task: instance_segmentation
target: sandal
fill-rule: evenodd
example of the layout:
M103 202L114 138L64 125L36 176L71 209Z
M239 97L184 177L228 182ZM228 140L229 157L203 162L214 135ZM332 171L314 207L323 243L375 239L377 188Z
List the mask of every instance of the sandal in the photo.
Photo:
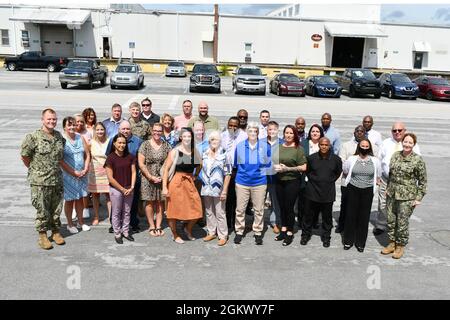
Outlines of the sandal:
M158 237L159 235L156 230L158 229L149 229L148 231L150 235L154 237Z
M182 238L178 236L177 238L173 238L173 241L179 244L184 244L184 240L182 240Z
M159 236L164 236L165 234L165 233L162 228L156 228L155 231Z

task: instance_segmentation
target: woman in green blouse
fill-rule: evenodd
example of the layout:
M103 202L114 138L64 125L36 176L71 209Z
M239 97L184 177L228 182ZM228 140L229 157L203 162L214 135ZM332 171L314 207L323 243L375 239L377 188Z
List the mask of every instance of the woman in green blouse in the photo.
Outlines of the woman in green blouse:
M295 127L291 125L287 125L283 131L283 137L284 143L279 146L279 164L273 166L277 173L276 186L276 190L278 202L280 204L282 229L280 233L275 239L277 242L283 240L283 247L291 244L293 240L293 229L295 221L294 208L295 202L299 192L301 172L306 171L306 160L303 148L299 144L299 139Z

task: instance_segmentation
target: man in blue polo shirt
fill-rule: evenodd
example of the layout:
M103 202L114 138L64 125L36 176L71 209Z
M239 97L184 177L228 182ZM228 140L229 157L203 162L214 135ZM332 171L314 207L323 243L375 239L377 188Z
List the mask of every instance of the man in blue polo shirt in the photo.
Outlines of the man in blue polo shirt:
M256 245L263 245L262 234L264 222L264 206L267 184L267 172L271 166L271 153L269 145L265 142L258 141L259 124L255 123L249 123L247 129L248 139L239 143L236 148L234 159L234 165L237 169L235 181L236 183L236 210L235 229L236 235L234 239L234 244L240 244L244 234L245 228L245 213L250 198L253 204L254 216L253 228Z
M112 106L111 111L111 118L107 119L106 119L102 122L105 127L107 136L108 137L112 139L118 132L119 131L119 127L122 121L123 121L122 116L122 108L120 104L116 103Z

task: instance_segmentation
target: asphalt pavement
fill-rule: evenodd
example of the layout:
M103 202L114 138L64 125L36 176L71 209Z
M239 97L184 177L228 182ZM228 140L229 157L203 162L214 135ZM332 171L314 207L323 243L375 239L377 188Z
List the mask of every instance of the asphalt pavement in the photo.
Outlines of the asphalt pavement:
M47 73L38 71L9 72L0 70L0 128L4 129L0 141L0 262L0 299L192 299L196 300L253 299L448 299L450 291L450 220L447 203L450 181L448 165L450 158L450 102L418 101L362 98L352 99L346 96L336 99L305 97L278 97L267 92L266 96L236 95L231 91L231 78L224 78L222 94L188 93L188 78L167 78L163 76L146 74L146 86L139 90L111 90L109 86L88 89L75 87L64 90L60 88L56 73L50 75L50 87L45 89ZM354 128L367 113L374 117L375 127L386 139L393 121L404 121L408 131L416 133L428 171L428 191L421 206L415 211L410 224L410 241L404 257L398 261L378 253L386 241L386 235L374 237L370 231L365 252L343 251L340 235L333 233L331 247L323 248L318 235L306 246L300 246L298 233L290 247L282 247L269 228L264 235L264 246L255 246L252 232L247 234L241 245L228 244L224 247L201 241L205 231L198 227L193 234L199 239L180 245L172 242L168 227L163 238L152 238L145 231L135 235L136 242L117 245L108 230L107 220L88 232L67 236L65 245L45 252L37 247L37 235L33 226L34 210L30 202L30 190L26 180L26 170L20 160L20 144L25 135L39 127L41 110L46 107L54 107L58 114L58 129L65 116L78 113L86 107L94 107L100 120L107 118L112 104L117 102L124 106L148 96L153 102L153 111L159 114L166 112L179 115L183 99L191 99L195 106L203 100L208 102L211 114L219 118L221 126L241 108L248 109L251 120L257 120L260 110L267 108L282 127L301 115L305 117L308 129L313 122L319 122L322 112L330 112L344 142L350 139ZM337 187L338 195L334 207L335 219L339 210L340 194ZM375 197L372 210L371 232L377 204Z

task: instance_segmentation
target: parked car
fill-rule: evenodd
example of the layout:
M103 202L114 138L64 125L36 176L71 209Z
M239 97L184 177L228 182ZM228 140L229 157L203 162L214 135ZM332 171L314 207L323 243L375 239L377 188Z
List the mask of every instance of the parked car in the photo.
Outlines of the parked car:
M386 94L390 99L397 97L403 97L407 98L416 99L419 94L418 86L414 83L411 80L406 74L400 73L383 73L379 78L380 83L382 90L382 94Z
M339 98L342 92L342 88L336 83L332 77L327 75L321 76L310 76L306 78L305 83L305 90L306 94L316 97L332 97Z
M265 95L266 91L266 81L265 74L263 75L260 68L254 65L239 65L233 74L232 81L232 86L233 90L236 94L243 92L255 92L260 94Z
M200 64L195 64L192 71L192 75L190 77L190 82L189 91L192 92L196 91L200 89L205 89L212 90L218 93L222 92L221 91L221 81L220 74L215 64L202 63Z
M38 51L27 51L17 56L11 57L6 57L4 61L4 67L10 71L14 71L19 70L26 68L35 69L48 69L48 71L53 72L58 71L64 67L65 67L68 61L67 57L49 56L45 56L44 52Z
M93 82L100 82L103 87L106 83L108 74L108 70L106 66L100 66L100 61L96 59L82 58L77 58L75 59L70 59L68 63L67 68L64 68L59 74L59 78L61 86L65 90L68 86L68 84L79 85L87 85L91 90L93 87Z
M133 87L136 89L142 88L144 85L144 74L139 64L135 63L120 63L112 74L110 78L110 86L112 90L118 87Z
M450 100L450 85L448 80L444 78L435 76L420 76L412 81L419 87L419 96L427 98L429 100Z
M290 95L305 96L304 86L304 82L300 78L294 74L286 73L280 73L275 76L269 83L269 88L270 92L279 95Z
M375 98L379 99L381 96L381 91L380 82L376 78L374 74L371 70L367 69L359 68L347 68L342 76L336 78L337 84L341 86L343 91L344 90L348 91L350 97L355 97L360 94L373 94Z
M165 70L165 74L167 77L172 76L177 76L186 77L187 74L185 65L183 61L172 61L168 63L168 65Z

